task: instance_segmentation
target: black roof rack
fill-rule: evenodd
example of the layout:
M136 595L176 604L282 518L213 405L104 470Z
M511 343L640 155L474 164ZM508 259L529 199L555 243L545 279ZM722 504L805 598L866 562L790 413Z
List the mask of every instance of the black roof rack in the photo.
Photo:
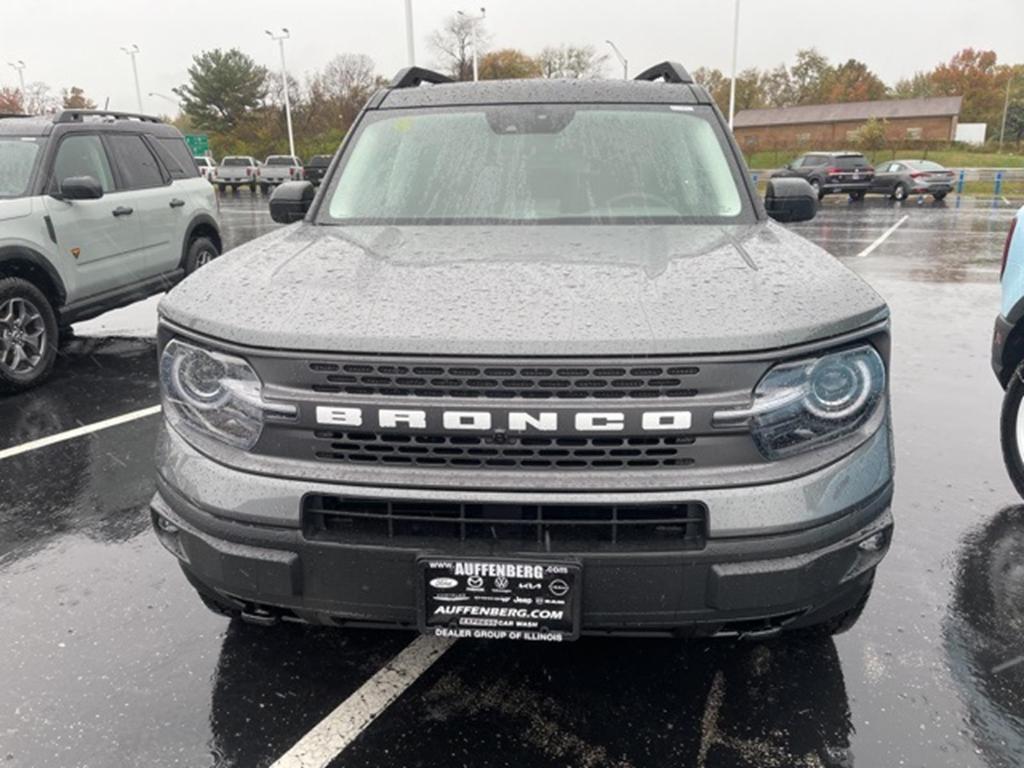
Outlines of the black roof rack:
M634 80L643 81L656 81L662 78L666 83L677 84L693 84L694 81L685 68L679 62L666 61L655 65L645 70L636 76Z
M110 117L116 120L137 120L143 122L161 123L160 118L153 116L133 113L93 109L62 109L54 118L54 123L63 123L82 122L84 118L89 116Z
M424 83L436 84L440 84L453 82L451 78L440 73L428 69L412 66L400 70L390 82L389 87L395 89L417 87Z

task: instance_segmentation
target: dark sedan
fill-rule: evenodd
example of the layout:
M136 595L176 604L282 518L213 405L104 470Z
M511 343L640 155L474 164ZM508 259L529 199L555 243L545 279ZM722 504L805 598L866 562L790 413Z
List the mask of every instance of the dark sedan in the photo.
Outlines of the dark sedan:
M870 192L885 194L896 200L905 200L912 194L931 194L935 200L942 200L953 188L955 181L955 173L939 164L929 160L896 160L888 162L883 162L878 165Z

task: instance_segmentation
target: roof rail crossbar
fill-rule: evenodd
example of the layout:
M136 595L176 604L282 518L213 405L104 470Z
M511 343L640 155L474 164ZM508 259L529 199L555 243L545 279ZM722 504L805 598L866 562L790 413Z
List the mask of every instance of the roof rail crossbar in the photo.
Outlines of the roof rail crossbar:
M155 116L134 113L94 109L64 109L57 114L54 120L55 123L61 123L82 122L85 117L90 116L111 117L117 120L126 119L134 119L143 122L161 123L160 118Z
M636 76L634 80L643 81L652 81L663 80L667 83L678 84L693 84L694 81L683 65L677 62L670 61L666 61L655 65L645 70Z
M389 87L395 89L417 87L424 83L437 84L449 83L453 80L446 75L421 67L412 66L400 70L390 82Z
M20 113L0 113L0 119L5 118L23 118L32 117L32 115Z

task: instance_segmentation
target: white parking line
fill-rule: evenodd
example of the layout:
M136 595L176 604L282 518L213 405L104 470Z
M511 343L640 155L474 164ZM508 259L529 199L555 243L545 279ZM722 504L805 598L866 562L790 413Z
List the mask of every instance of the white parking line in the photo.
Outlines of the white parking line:
M905 215L881 235L871 244L859 253L857 255L858 259L868 256L890 237L893 233L909 219L909 213Z
M12 447L0 450L0 460L9 458L52 445L78 438L92 433L107 429L160 413L162 407L157 405L135 411L105 420L52 435Z
M324 768L332 761L436 661L453 645L454 640L423 635L417 638L343 702L273 764L270 768Z

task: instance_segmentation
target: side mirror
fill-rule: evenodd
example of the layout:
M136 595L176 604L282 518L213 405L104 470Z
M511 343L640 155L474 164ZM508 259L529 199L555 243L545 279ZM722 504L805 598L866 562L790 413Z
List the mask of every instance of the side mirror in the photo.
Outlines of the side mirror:
M768 215L777 221L787 223L806 221L813 219L816 215L818 204L817 196L810 184L803 178L793 177L791 178L773 178L768 180L765 198L765 208Z
M94 200L102 198L104 193L102 186L98 180L91 176L76 176L66 178L59 184L59 192L61 197L66 200Z
M280 223L291 223L303 219L308 211L315 196L315 187L310 181L295 181L281 183L271 196L269 203L271 216L274 221Z

